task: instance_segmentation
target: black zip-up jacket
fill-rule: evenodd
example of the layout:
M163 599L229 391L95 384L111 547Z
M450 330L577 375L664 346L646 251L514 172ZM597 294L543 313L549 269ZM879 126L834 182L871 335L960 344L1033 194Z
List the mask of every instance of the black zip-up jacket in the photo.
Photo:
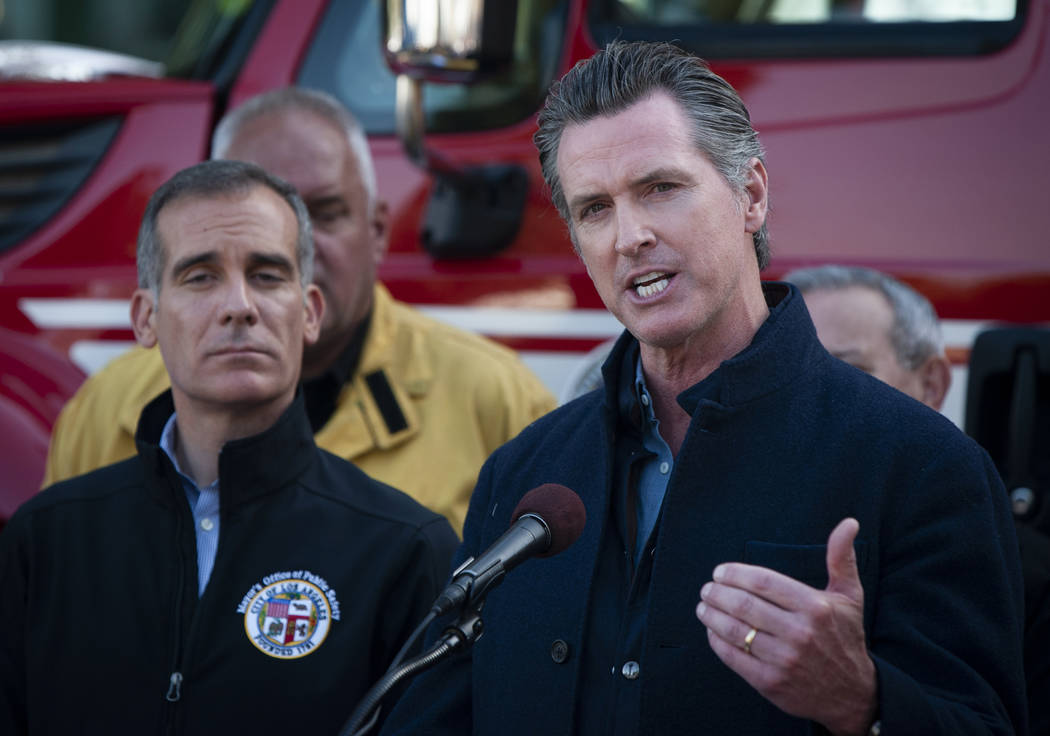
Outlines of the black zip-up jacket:
M213 573L199 599L194 522L178 474L159 444L160 432L174 408L168 391L144 409L136 437L139 455L51 487L22 506L0 535L0 734L190 734L291 733L335 734L425 614L446 578L457 539L446 520L399 492L372 479L345 461L316 447L299 395L274 426L259 435L225 444L220 456L220 535Z

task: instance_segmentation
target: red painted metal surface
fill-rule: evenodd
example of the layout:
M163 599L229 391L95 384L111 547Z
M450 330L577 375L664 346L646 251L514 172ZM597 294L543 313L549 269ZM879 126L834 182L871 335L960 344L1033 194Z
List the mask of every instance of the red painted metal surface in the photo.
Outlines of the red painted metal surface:
M867 265L890 271L921 289L947 320L1050 322L1050 249L1045 241L1043 201L1050 185L1050 1L1031 0L1023 27L1013 41L996 53L959 57L770 60L716 62L712 65L741 91L766 147L772 194L773 279L793 267L832 261ZM120 116L120 131L94 171L56 215L0 257L0 429L17 438L0 449L6 479L0 494L0 519L37 487L49 425L84 375L68 357L72 345L85 341L130 340L130 331L117 325L39 325L23 309L27 299L127 299L135 285L134 246L139 219L152 190L176 171L203 158L224 97L205 81L115 79L88 83L0 82L0 127ZM419 304L600 309L600 303L544 191L532 140L536 116L496 130L430 136L427 144L459 163L517 163L526 168L531 184L524 221L512 246L485 260L436 262L420 249L418 232L432 181L405 158L398 140L385 135L372 139L381 195L390 202L393 225L390 253L379 273L397 297ZM265 90L293 83L329 0L278 0L229 91L230 105ZM567 15L561 71L596 49L586 23L586 1L572 0ZM584 352L602 337L496 335L522 351Z

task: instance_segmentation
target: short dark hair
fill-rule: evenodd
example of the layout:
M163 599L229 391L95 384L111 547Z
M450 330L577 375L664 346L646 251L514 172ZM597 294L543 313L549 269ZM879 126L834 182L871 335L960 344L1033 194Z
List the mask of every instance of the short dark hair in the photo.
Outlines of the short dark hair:
M268 188L282 198L293 209L297 222L297 235L296 254L301 283L304 289L312 280L314 250L310 220L305 206L294 188L286 182L268 173L256 165L240 161L214 160L200 163L178 172L154 192L146 207L138 234L137 251L138 284L140 288L150 289L156 297L159 293L165 265L165 251L157 230L157 220L162 208L176 201L193 197L211 197L247 193L258 187Z
M705 61L669 43L614 41L588 59L578 62L563 78L552 85L538 119L539 128L534 136L543 174L555 205L565 220L575 243L575 235L557 170L557 158L561 135L568 125L584 123L597 117L613 116L662 89L678 103L692 125L692 141L735 191L745 188L750 161L754 158L764 161L764 153L745 106L733 87L710 69ZM768 265L770 254L768 229L764 223L753 237L759 269Z
M930 357L944 354L944 344L938 317L932 305L926 298L910 287L885 273L870 268L829 264L821 266L798 269L785 274L783 280L795 284L802 293L821 290L835 291L851 287L864 287L881 294L889 304L894 318L889 337L899 364L910 371L919 367Z

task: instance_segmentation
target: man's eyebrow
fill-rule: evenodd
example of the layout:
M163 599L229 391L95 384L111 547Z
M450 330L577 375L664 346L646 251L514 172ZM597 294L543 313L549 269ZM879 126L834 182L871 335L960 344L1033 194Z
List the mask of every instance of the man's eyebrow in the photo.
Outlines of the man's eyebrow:
M272 266L281 269L290 273L294 273L295 266L292 260L285 255L259 252L252 252L249 257L249 264L251 267L266 266Z
M631 187L643 186L658 181L692 179L688 171L677 167L662 167L648 171L631 181ZM605 194L597 191L581 193L568 200L569 210L573 211L582 206L602 198Z
M249 267L270 266L275 267L290 273L295 273L295 266L292 260L285 255L261 252L252 252L249 256ZM181 259L174 264L172 270L173 278L199 265L212 264L218 262L219 258L218 252L213 250Z
M568 205L570 212L574 211L586 204L588 204L601 198L603 194L596 192L587 192L573 196L568 202Z
M346 207L348 208L348 204L345 198L339 195L326 195L315 197L305 200L306 205L308 210L312 210L333 207L333 206Z
M213 250L180 259L173 264L171 273L174 278L198 265L213 263L218 260L218 256L217 252Z
M633 181L634 185L642 185L652 183L658 181L692 179L691 175L686 170L676 167L661 167L648 172Z

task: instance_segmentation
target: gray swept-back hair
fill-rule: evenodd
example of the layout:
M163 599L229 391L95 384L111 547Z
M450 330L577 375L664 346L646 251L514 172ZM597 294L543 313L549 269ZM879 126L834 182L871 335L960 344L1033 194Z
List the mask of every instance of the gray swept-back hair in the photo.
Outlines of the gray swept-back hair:
M374 206L377 196L377 183L374 166L365 131L359 122L341 102L330 94L317 90L295 87L287 87L256 95L225 115L218 124L212 137L211 154L213 159L226 158L226 153L243 127L248 123L273 113L289 111L306 111L314 114L343 131L346 136L357 163L359 175L367 194L370 208Z
M944 354L944 344L938 317L930 302L915 290L885 273L870 268L836 265L826 265L816 267L797 269L786 274L782 279L796 285L802 293L820 290L840 290L851 287L864 287L880 293L889 303L893 316L893 324L890 331L890 340L900 364L908 370L918 369L929 357Z
M563 78L552 85L538 119L539 128L534 136L543 174L555 205L567 224L575 246L575 234L557 169L558 150L562 134L567 126L614 115L659 91L664 91L679 104L692 125L692 141L734 190L742 193L746 186L750 160L754 158L764 161L764 152L750 121L749 113L736 91L701 59L669 43L614 41L588 59L578 62ZM770 258L768 227L764 224L753 236L759 268L765 268Z
M157 230L158 216L164 207L177 201L189 198L206 198L245 194L258 187L265 187L273 191L289 205L295 214L297 222L296 257L303 291L312 282L314 249L310 219L304 204L292 186L253 164L236 161L213 161L200 163L180 171L157 189L148 202L140 227L137 244L138 287L151 290L155 300L159 295L166 259L164 245Z

